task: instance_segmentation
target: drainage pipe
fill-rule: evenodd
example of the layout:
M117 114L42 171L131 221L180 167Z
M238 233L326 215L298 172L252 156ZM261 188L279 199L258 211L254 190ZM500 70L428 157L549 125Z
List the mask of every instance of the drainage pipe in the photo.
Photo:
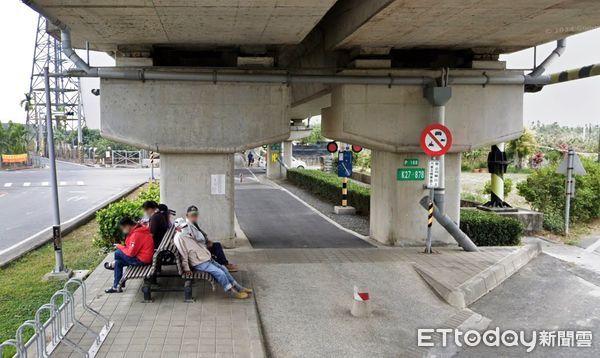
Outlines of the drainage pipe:
M547 67L564 53L566 48L566 38L557 40L555 48L546 59L535 68L534 68L532 72L527 75L535 78L541 75L546 71Z
M465 251L472 252L476 252L480 250L477 247L471 240L451 219L448 215L442 213L434 204L434 217L439 224L450 234ZM419 202L421 206L427 210L430 202L429 196L425 196Z

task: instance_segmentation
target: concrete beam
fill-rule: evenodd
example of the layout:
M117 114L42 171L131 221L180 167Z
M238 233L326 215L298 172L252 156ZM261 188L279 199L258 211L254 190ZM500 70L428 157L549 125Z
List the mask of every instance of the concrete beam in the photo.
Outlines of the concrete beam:
M285 85L275 84L231 84L225 83L213 84L183 81L128 81L103 79L101 83L101 129L103 136L121 142L163 153L232 153L287 139L290 134L288 107L288 89Z

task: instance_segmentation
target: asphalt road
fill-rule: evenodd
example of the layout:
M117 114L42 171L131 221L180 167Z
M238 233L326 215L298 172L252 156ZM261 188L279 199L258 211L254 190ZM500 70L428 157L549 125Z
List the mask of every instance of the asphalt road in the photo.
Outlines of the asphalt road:
M52 226L53 219L49 169L29 169L16 171L0 171L0 252ZM57 166L57 175L59 183L59 195L61 222L63 223L81 214L87 210L136 184L140 184L149 178L149 169L125 169L91 168L69 163L60 162Z
M466 348L456 356L461 358L482 357L600 357L600 274L580 268L575 264L566 262L545 254L542 254L470 307L474 311L492 320L488 329L499 327L502 332L509 329L517 331L522 330L526 331L526 339L530 341L533 331L555 331L553 347L541 346L539 335L537 339L537 345L531 353L526 353L524 347L487 347L483 344L473 348ZM562 347L557 347L559 340L557 331L585 331L592 332L592 347L578 347L576 342L568 340L561 340Z
M327 220L282 189L259 183L258 178L246 169L245 179L241 182L236 177L236 190L235 211L241 227L254 248L344 248L373 247L369 243L339 228ZM243 175L243 168L235 172Z

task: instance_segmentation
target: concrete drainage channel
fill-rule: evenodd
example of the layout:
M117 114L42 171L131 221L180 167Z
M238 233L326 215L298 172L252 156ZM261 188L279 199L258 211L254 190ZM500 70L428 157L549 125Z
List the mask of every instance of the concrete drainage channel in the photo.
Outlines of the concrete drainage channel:
M471 304L498 286L534 258L542 251L541 244L529 244L516 250L495 264L482 271L465 282L457 286L450 283L442 277L433 273L426 268L416 264L413 265L415 269L437 294L449 304L456 308L463 309Z

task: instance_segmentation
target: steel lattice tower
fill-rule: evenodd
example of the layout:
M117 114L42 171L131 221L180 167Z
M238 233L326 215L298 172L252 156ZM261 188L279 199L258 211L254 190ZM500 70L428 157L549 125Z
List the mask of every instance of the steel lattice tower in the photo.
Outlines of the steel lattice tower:
M43 73L43 68L48 67L51 74L57 74L64 73L75 66L67 59L63 57L60 41L48 34L46 20L42 15L38 18L29 92L25 98L26 120L27 126L35 136L36 152L40 152L45 148L42 144L45 140L44 134L46 126L45 120L46 112L45 93ZM53 122L56 128L63 129L71 133L77 133L77 145L81 140L81 128L85 127L85 118L81 100L80 79L71 77L50 77L50 84Z

